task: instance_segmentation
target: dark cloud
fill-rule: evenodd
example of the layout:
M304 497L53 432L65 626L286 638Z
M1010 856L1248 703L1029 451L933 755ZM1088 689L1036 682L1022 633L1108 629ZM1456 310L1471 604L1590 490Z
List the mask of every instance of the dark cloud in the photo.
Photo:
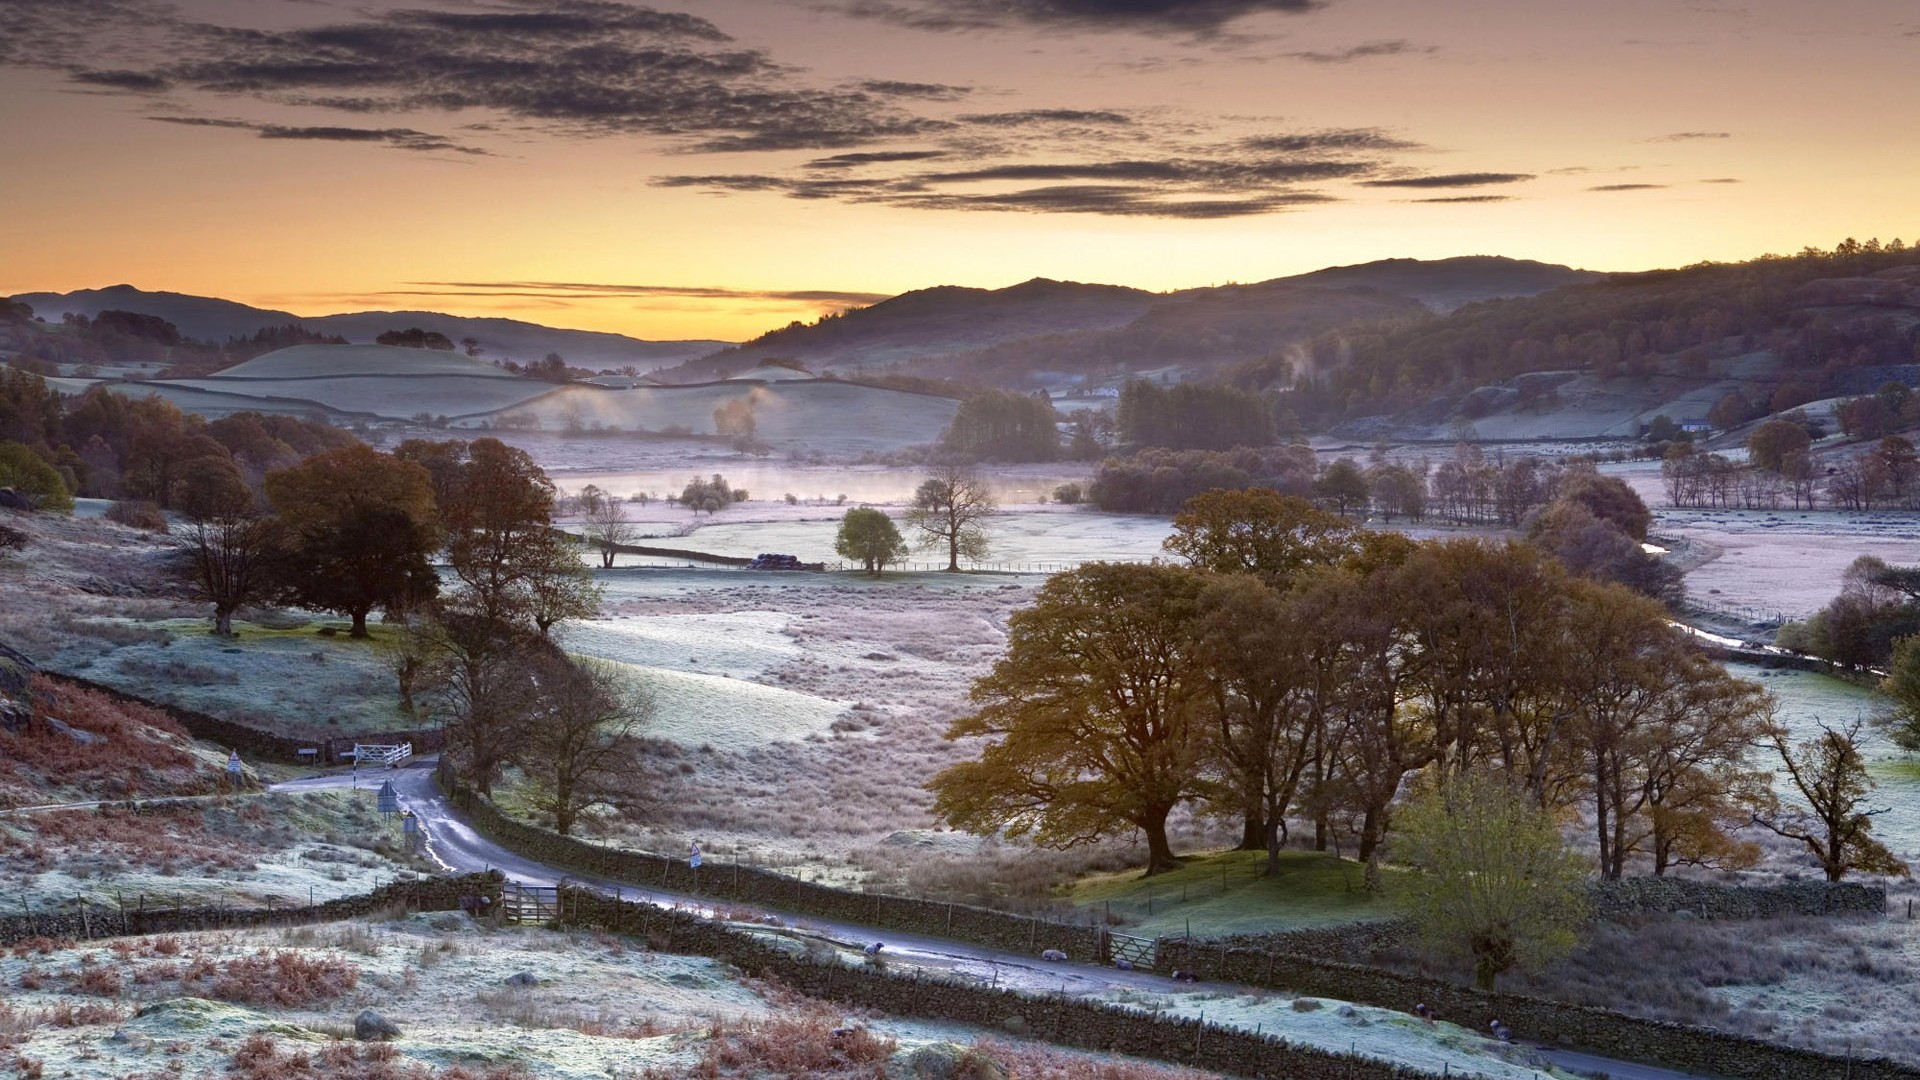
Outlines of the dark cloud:
M164 78L150 73L124 70L109 70L105 71L81 71L72 73L69 78L78 83L141 93L158 93L169 89L171 84Z
M839 6L841 11L858 17L880 19L928 31L972 31L1027 26L1080 30L1116 30L1208 38L1219 33L1227 24L1247 16L1262 13L1300 14L1323 6L1322 0L852 0Z
M1420 144L1399 139L1378 129L1332 129L1312 132L1262 135L1241 140L1240 145L1249 150L1261 152L1292 153L1368 151L1377 152L1421 149Z
M1341 64L1379 57L1410 54L1431 54L1439 51L1433 46L1420 46L1403 39L1394 39L1368 42L1342 49L1324 51L1314 50L1296 51L1283 54L1287 57L1320 64Z
M991 127L1023 127L1035 125L1064 124L1127 125L1135 121L1124 113L1112 111L1093 111L1058 109L1030 109L1017 111L977 114L963 114L955 119L961 123Z
M1487 172L1460 173L1403 177L1363 181L1363 186L1374 187L1424 189L1474 187L1518 183L1534 179L1533 174Z
M1419 204L1466 204L1514 201L1514 197L1505 195L1469 195L1459 196L1435 197L1405 200L1407 202Z
M968 170L920 175L917 179L930 185L986 181L1023 181L1098 180L1189 184L1210 188L1241 189L1274 183L1342 179L1374 171L1375 165L1362 161L1267 160L1232 161L1176 160L1153 161L1120 161L1065 164L1008 164Z
M1676 142L1729 139L1733 136L1728 132L1700 131L1685 131L1658 136L1648 140L1650 142Z
M877 95L938 101L955 101L972 93L972 88L963 86L890 80L868 80L858 84L860 89Z
M1068 213L1206 220L1262 215L1304 205L1337 201L1317 192L1295 192L1220 199L1167 198L1159 188L1121 185L1059 185L995 194L965 194L945 193L905 194L875 200L898 206L951 211L1009 211L1039 213Z
M1734 178L1722 177L1704 179L1699 182L1710 184L1738 184L1743 182L1740 178Z
M0 0L0 26L7 27L0 63L65 66L75 82L130 92L211 95L367 115L484 112L570 135L645 134L697 151L833 149L944 130L949 123L915 115L898 105L902 100L952 99L965 89L933 84L882 81L837 88L813 87L759 49L743 48L706 18L607 0L499 0L480 9L362 11L325 25L270 30L244 29L190 21L165 4L135 0L72 0L72 4ZM106 42L139 37L142 59L128 64L75 63L75 46L61 41L87 34Z
M479 148L461 145L443 136L407 128L389 128L379 129L337 126L296 126L258 123L232 119L154 115L146 119L176 125L250 131L264 139L355 143L377 145L398 149L418 151L450 151L484 157L488 152Z
M1649 183L1619 183L1588 187L1587 190L1593 192L1620 192L1663 189L1668 185Z
M78 84L155 99L156 121L250 133L258 138L478 154L471 132L569 137L637 136L677 154L816 151L798 166L771 159L743 168L690 168L652 181L664 187L923 209L1082 213L1198 219L1274 212L1333 199L1314 186L1406 174L1396 155L1422 147L1377 128L1280 131L1233 138L1208 134L1209 120L1096 108L1026 108L953 114L939 107L969 94L967 86L890 79L846 80L830 86L737 41L707 19L614 0L490 0L439 9L344 8L324 11L319 25L248 30L194 21L161 0L72 0L61 4L0 0L0 25L21 33L0 40L0 63L17 62L16 37L47 50L44 61ZM948 0L941 9L954 17L1079 26L1127 26L1209 33L1246 14L1311 8L1310 0ZM271 106L275 122L229 118L246 105ZM1406 50L1405 42L1356 45L1354 56ZM319 110L323 115L286 120L288 109ZM934 11L934 0L908 0L921 13ZM1402 186L1457 186L1415 179ZM76 27L89 36L66 46Z
M753 300L805 303L870 304L888 298L889 294L823 290L748 290L718 287L530 281L502 282L409 282L424 291L391 290L381 295L398 296L497 296L562 299L608 299L628 297L663 297L696 299Z
M887 151L846 153L807 161L805 167L811 169L847 169L876 164L911 162L936 159L948 156L948 151L933 150Z

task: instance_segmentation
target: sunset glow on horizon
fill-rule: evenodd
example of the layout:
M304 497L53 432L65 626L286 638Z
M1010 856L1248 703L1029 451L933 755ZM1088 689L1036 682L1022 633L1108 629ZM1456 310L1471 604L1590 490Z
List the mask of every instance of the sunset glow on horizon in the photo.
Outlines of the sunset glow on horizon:
M1268 278L1383 258L1504 255L1603 270L1637 270L1920 233L1920 143L1911 133L1920 105L1920 14L1908 0L1738 0L1437 4L1415 0L719 0L688 4L571 0L340 4L300 0L81 0L59 4L0 0L0 137L12 151L1 182L9 209L0 294L131 285L220 297L306 315L373 309L452 311L664 339L743 339L794 320L937 284L1001 287L1037 276L1165 290Z

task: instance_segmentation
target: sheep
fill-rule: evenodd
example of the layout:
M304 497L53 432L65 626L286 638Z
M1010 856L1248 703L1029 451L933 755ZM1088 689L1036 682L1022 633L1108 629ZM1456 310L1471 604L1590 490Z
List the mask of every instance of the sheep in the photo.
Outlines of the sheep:
M1050 948L1041 952L1041 957L1044 961L1055 962L1062 962L1068 959L1067 954L1063 951L1058 949Z
M1122 971L1134 971L1134 965L1130 960L1125 957L1114 957L1113 964L1115 968Z
M885 946L883 942L876 941L866 946L863 951L866 956L870 958L876 958Z

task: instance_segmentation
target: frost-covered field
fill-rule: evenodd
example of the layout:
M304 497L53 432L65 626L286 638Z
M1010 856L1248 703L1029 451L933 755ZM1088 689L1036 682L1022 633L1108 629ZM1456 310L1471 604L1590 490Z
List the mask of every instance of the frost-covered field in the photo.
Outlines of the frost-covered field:
M1835 678L1811 672L1761 669L1750 665L1730 664L1728 669L1740 677L1755 680L1772 692L1777 702L1776 717L1785 724L1796 742L1818 734L1821 723L1834 728L1863 717L1870 720L1886 699L1862 687ZM1869 723L1862 731L1863 750L1878 788L1870 800L1877 813L1873 819L1873 833L1907 861L1920 866L1920 758L1901 751ZM1765 750L1762 758L1772 764L1777 756ZM1797 798L1781 782L1782 795Z
M1164 555L1161 545L1171 528L1169 519L1155 516L1106 514L1088 508L1026 505L1010 507L991 522L991 551L983 566L1047 564L1055 567L1095 560L1141 561ZM842 511L831 511L824 520L816 507L804 515L815 520L736 521L727 511L698 519L682 546L716 554L750 556L763 552L794 553L806 561L836 562L834 543ZM945 550L916 549L907 562L922 568L936 562L941 569L946 565ZM902 533L913 544L913 534L903 526Z
M66 637L55 650L39 652L39 661L51 670L74 674L151 699L246 722L287 735L401 731L419 723L399 712L396 682L378 646L391 631L375 625L373 640L356 641L347 637L344 620L292 618L270 624L236 621L237 641L212 637L207 619L161 618L146 619L106 616L65 622ZM329 626L337 631L330 636L318 633Z
M1896 565L1920 564L1920 514L1895 512L1851 513L1834 511L1690 509L1669 507L1658 464L1639 462L1604 467L1606 472L1628 482L1655 513L1653 532L1686 540L1705 558L1686 574L1689 596L1716 604L1801 618L1824 606L1839 590L1844 569L1858 556L1869 553Z
M312 401L340 411L404 419L423 412L434 415L458 416L507 409L554 391L554 385L529 379L483 374L438 374L409 376L345 375L323 379L299 378L284 379L211 377L200 379L169 380L165 386L293 401Z
M220 905L241 908L301 905L364 893L399 876L433 872L433 865L408 853L393 818L376 813L373 786L360 790L178 800L138 813L112 807L32 812L0 817L0 873L11 887L8 903L15 913L83 903L107 907Z
M914 1061L953 1059L974 1046L1003 1063L1001 1075L1044 1075L1076 1080L1206 1080L1207 1074L1103 1055L1057 1050L978 1028L846 1010L752 979L710 959L652 952L630 937L515 928L489 929L455 912L287 929L204 933L22 948L0 956L0 983L10 990L0 1008L0 1064L38 1063L39 1075L89 1080L146 1076L273 1076L257 1036L271 1041L274 1060L368 1053L348 1039L356 1014L371 1008L401 1029L387 1049L398 1061L486 1076L588 1080L709 1075L749 1076L759 1055L770 1063L817 1041L822 1075L919 1075ZM1424 1070L1511 1080L1563 1075L1525 1062L1521 1053L1445 1023L1431 1027L1401 1013L1272 995L1128 992L1106 995L1120 1004L1270 1032L1323 1049L1368 1054ZM864 1069L832 1062L833 1028L864 1027L875 1039ZM713 1073L704 1065L723 1044L733 1065Z

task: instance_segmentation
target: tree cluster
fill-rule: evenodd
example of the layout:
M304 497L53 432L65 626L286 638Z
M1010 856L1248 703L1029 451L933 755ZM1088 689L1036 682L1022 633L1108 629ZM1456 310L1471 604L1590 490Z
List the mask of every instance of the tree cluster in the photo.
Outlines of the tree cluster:
M1315 847L1347 846L1372 865L1393 824L1397 794L1412 774L1494 773L1542 809L1582 811L1592 827L1600 873L1617 878L1636 860L1660 874L1679 864L1739 865L1753 853L1734 833L1766 799L1765 775L1749 757L1770 733L1769 699L1759 687L1731 678L1670 625L1662 608L1620 586L1577 579L1530 545L1469 540L1422 543L1361 529L1300 499L1258 489L1206 493L1178 517L1167 547L1187 565L1090 565L1048 579L1034 605L1013 615L1007 655L972 690L975 712L952 725L949 738L985 738L979 759L946 769L932 782L938 813L956 826L1068 845L1136 829L1147 839L1150 874L1175 865L1165 828L1171 810L1188 801L1242 824L1246 844L1276 854L1297 822L1311 828Z
M1117 437L1124 443L1143 448L1225 451L1240 447L1262 447L1272 444L1275 430L1270 404L1265 396L1226 385L1178 384L1167 388L1144 379L1132 379L1123 386L1116 414Z
M716 513L734 503L747 501L749 494L748 490L732 488L723 475L717 473L708 478L695 478L688 483L677 498L680 503L696 513L703 510L710 514Z
M96 387L74 398L57 393L40 377L12 367L0 366L0 442L20 444L57 473L64 496L139 499L172 510L190 475L233 469L249 486L257 489L267 472L286 467L316 453L356 444L352 433L321 423L292 416L240 413L212 421L184 412L159 397L135 398ZM62 496L53 496L55 506L65 501Z
M380 333L375 340L378 345L451 351L455 348L454 342L445 334L435 331L427 331L415 326L404 330L390 330Z
M1000 391L990 391L970 396L961 402L954 419L939 439L942 452L963 461L1043 462L1056 460L1060 455L1059 417L1045 391L1029 395Z

